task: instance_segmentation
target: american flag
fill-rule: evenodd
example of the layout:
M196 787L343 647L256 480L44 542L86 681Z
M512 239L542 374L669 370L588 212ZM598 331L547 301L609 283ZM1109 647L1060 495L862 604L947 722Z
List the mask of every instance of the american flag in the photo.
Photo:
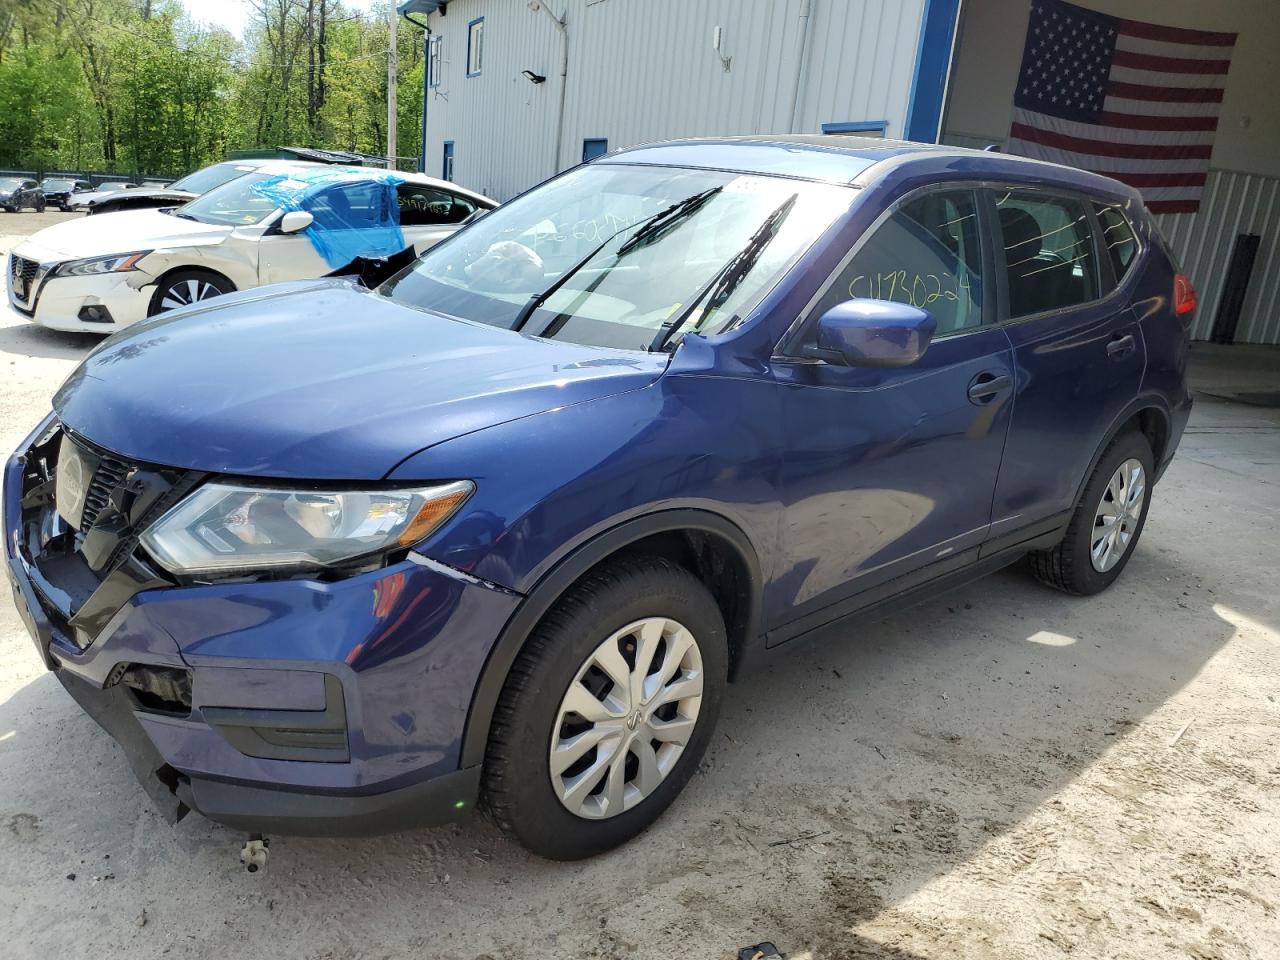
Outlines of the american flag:
M1033 0L1020 74L1014 98L1014 112L1007 152L1074 166L1107 175L1139 189L1149 209L1156 213L1185 213L1197 211L1207 174L1226 79L1237 34L1177 28L1110 16L1059 0Z

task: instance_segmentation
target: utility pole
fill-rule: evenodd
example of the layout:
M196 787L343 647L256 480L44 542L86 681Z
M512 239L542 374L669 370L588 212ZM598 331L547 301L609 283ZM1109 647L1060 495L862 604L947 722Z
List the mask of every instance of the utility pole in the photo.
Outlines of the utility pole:
M389 169L396 169L397 143L396 139L397 117L397 88L398 56L397 27L399 18L395 2L392 0L389 6L390 25L388 59L388 82L387 105L388 112L387 135L387 153L389 161Z

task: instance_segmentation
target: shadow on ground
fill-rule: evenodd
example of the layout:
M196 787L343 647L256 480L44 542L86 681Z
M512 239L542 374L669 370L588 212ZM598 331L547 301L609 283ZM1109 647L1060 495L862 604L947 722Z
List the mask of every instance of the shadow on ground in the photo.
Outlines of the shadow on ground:
M55 331L28 322L24 324L0 325L0 352L22 356L79 361L104 339L101 335Z
M134 887L115 909L125 918L147 904L167 932L183 931L190 956L220 956L229 916L246 915L245 897L269 905L239 937L248 945L295 933L299 956L365 956L360 952L312 953L302 947L385 942L388 928L402 931L396 950L430 944L432 957L524 956L706 956L768 938L792 954L807 950L822 958L921 959L909 943L885 943L853 932L932 879L953 869L1046 802L1200 670L1235 631L1213 608L1224 603L1252 615L1249 596L1206 592L1206 576L1144 545L1127 574L1109 594L1088 601L1047 591L1018 571L1007 571L885 622L833 628L753 671L734 687L702 773L657 827L628 847L583 864L553 864L531 858L483 823L360 841L277 838L265 879L238 873L239 835L192 816L174 831L149 812L115 745L76 709L51 676L37 678L0 706L0 779L14 786L0 813L0 842L20 858L24 833L46 832L69 864L108 853L117 879L129 872ZM98 944L133 950L146 938L125 921L96 935ZM1156 612L1166 605L1183 623L1175 635ZM212 915L198 920L180 906L192 898ZM927 956L948 943L946 931L937 931ZM64 914L61 924L95 923Z

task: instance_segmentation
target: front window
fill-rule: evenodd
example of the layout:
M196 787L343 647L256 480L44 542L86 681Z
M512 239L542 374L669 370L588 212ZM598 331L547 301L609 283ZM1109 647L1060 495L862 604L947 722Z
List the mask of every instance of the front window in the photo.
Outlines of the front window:
M727 329L748 312L851 203L853 188L729 172L606 164L579 168L491 212L424 256L380 288L382 294L400 303L544 337L621 349L656 349L691 332L714 333Z
M277 203L256 190L257 186L274 175L258 173L243 175L189 202L175 211L175 215L207 223L234 226L252 225L262 222L277 209Z
M255 167L230 163L220 163L196 171L172 184L172 189L194 193L202 194L253 171Z
M983 321L982 263L983 259L977 205L973 191L965 190L928 192L899 206L860 247L835 285L822 298L813 314L817 316L846 299L863 298L901 302L927 311L935 318L937 337L981 325Z

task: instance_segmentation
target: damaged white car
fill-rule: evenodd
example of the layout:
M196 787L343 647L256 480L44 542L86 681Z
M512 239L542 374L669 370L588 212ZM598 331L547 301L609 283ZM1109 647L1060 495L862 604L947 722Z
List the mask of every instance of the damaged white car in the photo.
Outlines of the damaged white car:
M226 293L274 282L319 277L348 264L357 257L389 257L411 245L418 254L458 229L462 222L497 202L448 182L416 174L298 162L278 162L238 178L180 207L123 212L61 223L39 232L12 250L6 270L10 306L36 323L55 330L107 333L163 311Z

